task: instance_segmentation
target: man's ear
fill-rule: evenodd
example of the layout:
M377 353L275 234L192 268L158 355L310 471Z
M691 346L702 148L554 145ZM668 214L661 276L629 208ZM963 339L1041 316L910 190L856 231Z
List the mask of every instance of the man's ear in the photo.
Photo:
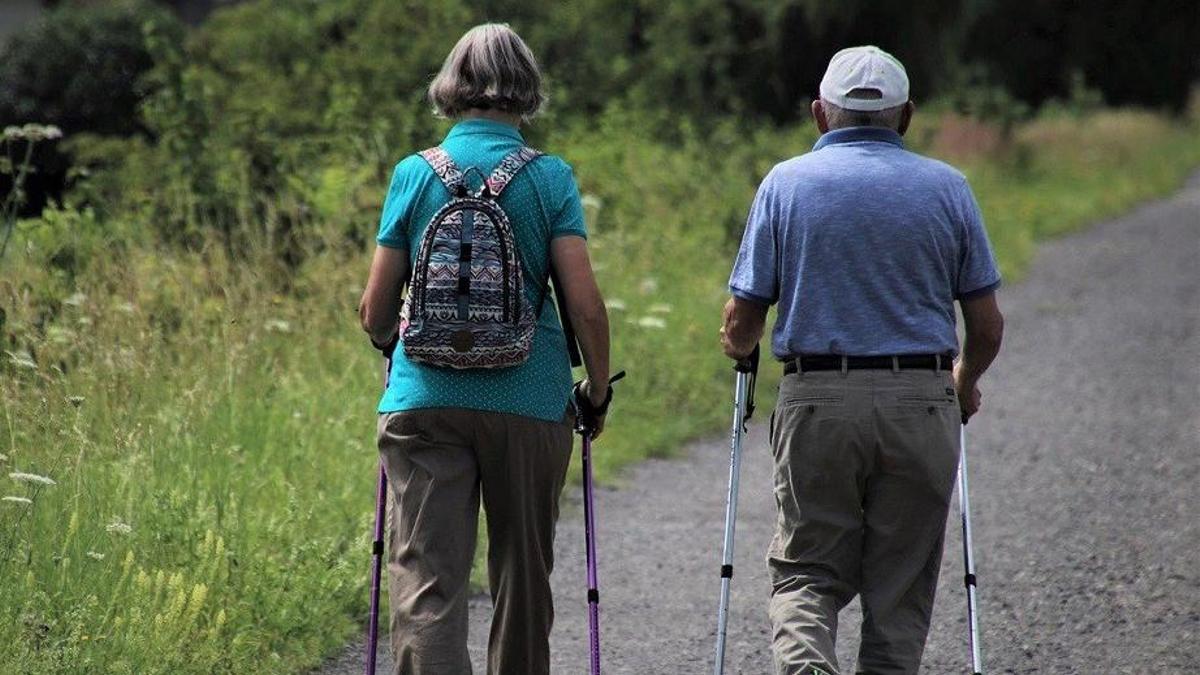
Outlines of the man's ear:
M915 111L915 104L910 99L904 106L903 111L902 109L898 132L902 137L908 129Z
M824 108L821 99L817 98L812 101L811 106L811 113L820 133L823 134L829 132L829 127Z

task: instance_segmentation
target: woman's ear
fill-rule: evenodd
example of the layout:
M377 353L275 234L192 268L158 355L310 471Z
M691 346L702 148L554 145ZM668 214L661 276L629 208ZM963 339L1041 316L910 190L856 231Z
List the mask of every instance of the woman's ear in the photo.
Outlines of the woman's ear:
M829 126L821 99L817 98L812 101L811 106L812 115L820 133L823 134L829 132Z

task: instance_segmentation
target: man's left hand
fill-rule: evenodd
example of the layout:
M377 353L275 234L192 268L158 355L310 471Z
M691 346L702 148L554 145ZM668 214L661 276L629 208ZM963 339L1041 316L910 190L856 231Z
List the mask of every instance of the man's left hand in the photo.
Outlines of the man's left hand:
M978 381L965 377L962 369L956 365L953 375L954 384L964 422L981 409L981 393L978 387Z

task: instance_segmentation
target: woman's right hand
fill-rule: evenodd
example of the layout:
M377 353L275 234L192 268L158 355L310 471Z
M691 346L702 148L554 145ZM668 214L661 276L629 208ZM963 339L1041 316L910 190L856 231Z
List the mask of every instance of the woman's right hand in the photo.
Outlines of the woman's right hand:
M584 380L584 392L588 399L594 407L602 406L607 398L608 384L601 387L593 386L591 378Z

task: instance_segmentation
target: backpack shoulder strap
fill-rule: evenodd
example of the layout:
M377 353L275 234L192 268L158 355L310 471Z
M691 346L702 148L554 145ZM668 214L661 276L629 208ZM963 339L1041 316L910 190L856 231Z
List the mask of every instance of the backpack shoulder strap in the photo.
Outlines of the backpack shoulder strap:
M439 179L453 196L465 196L465 188L464 175L447 152L438 145L418 153L429 164Z
M484 183L484 187L493 199L497 198L512 180L527 164L543 154L539 151L526 146L522 146L504 157Z

